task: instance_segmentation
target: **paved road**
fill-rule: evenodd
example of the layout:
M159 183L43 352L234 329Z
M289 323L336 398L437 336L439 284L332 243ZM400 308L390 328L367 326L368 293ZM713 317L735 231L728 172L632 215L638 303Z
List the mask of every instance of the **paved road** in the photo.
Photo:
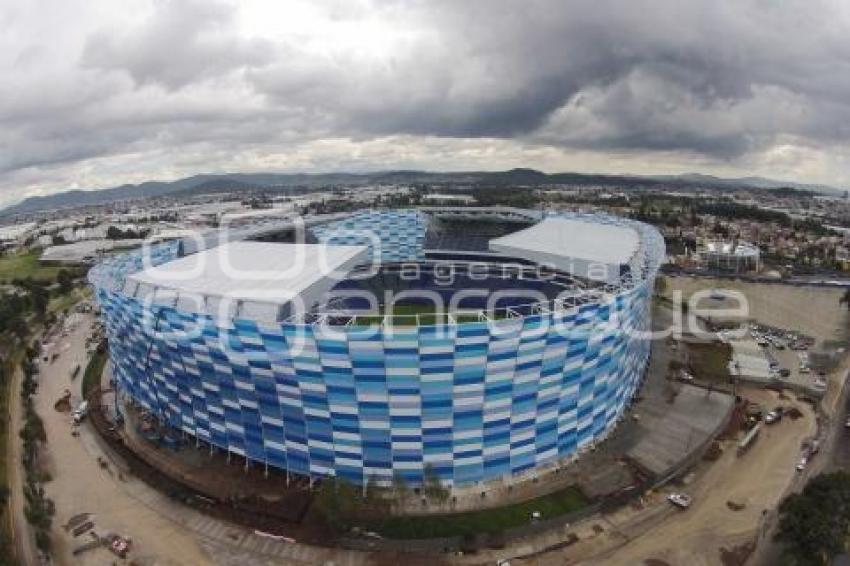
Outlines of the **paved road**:
M663 269L663 274L672 277L689 277L709 279L721 279L742 281L752 283L765 283L779 285L829 287L850 287L850 279L843 273L812 275L800 275L779 279L771 277L752 274L734 273L715 271L704 271Z
M829 466L829 470L846 469L850 468L850 428L844 427L845 423L850 415L850 392L845 384L843 395L833 423L834 435L834 442L831 448Z

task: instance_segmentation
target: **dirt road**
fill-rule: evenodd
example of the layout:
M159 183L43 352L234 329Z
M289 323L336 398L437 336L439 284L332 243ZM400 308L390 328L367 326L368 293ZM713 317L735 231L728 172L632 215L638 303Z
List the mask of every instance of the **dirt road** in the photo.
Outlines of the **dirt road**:
M844 425L850 415L850 407L848 407L848 399L850 392L847 387L847 380L850 375L850 360L845 359L841 367L836 370L833 381L837 383L835 398L832 405L825 408L827 422L823 422L821 456L815 459L789 488L788 493L801 491L808 480L821 473L826 473L846 469L850 466L850 428ZM759 545L749 563L755 566L772 566L781 562L782 556L782 545L773 541L772 537L775 531L777 521L773 521L770 529Z
M804 439L813 436L816 430L814 414L808 405L798 404L805 416L795 421L786 419L775 425L765 427L756 443L749 452L739 457L735 453L734 444L727 442L724 455L716 462L691 486L681 488L695 498L693 506L664 520L651 531L611 553L588 561L589 564L640 564L651 558L660 559L672 565L692 566L721 564L721 547L731 548L753 538L758 532L764 511L775 508L797 473L795 465L800 455L800 445ZM751 391L746 396L770 406L790 403L778 400L773 392ZM745 509L733 511L727 505L727 501L745 504Z
M733 547L754 538L758 532L763 510L774 508L796 475L795 467L800 455L800 444L816 432L815 416L810 406L788 399L779 399L775 392L746 388L741 391L746 397L770 407L780 404L798 406L805 416L794 421L787 418L775 425L765 428L757 441L746 454L737 457L735 441L724 441L724 454L715 463L706 463L695 477L686 479L685 485L673 486L648 496L645 508L638 510L630 507L574 525L561 532L548 534L545 542L552 544L564 540L571 531L581 539L571 546L525 559L512 559L511 564L556 565L571 564L638 565L649 559L659 559L672 566L721 565L720 549ZM476 556L455 559L466 564L491 564L500 558L520 555L534 546L533 541L520 541L503 551L488 551ZM694 502L690 509L681 512L666 501L666 494L672 491L683 491L693 496ZM729 500L745 506L735 512L726 505Z
M94 319L86 314L53 346L60 356L54 363L42 363L41 383L35 405L44 421L48 439L48 467L53 479L44 488L57 505L52 537L55 563L89 566L114 564L115 557L106 549L98 548L74 557L72 551L89 540L87 534L75 538L62 527L73 515L91 512L97 533L117 532L133 539L132 561L140 566L167 565L197 565L218 564L307 566L317 564L333 564L337 566L364 566L372 561L369 553L316 547L271 539L239 526L206 515L171 499L131 475L123 462L111 454L88 424L81 427L79 437L71 436L71 413L56 411L54 404L67 388L71 390L73 407L80 402L80 377L73 381L70 376L77 363L84 367L87 361L84 345Z
M72 405L76 406L81 401L80 378L72 381L70 375L77 363L85 368L87 361L84 345L86 337L90 335L93 318L88 315L78 315L78 324L64 337L59 337L53 347L60 355L54 363L41 363L40 385L35 405L44 422L48 440L48 467L53 479L44 487L57 506L53 534L54 558L57 564L94 565L111 564L115 557L105 549L95 549L79 556L72 556L72 550L90 539L85 535L75 538L61 527L74 514L86 512L94 514L95 529L101 533L112 531L131 536L134 542L134 555L148 564L203 564L212 562L195 541L171 521L153 509L138 480L121 476L112 464L103 469L98 463L98 457L108 461L92 432L83 426L79 439L71 436L71 413L56 411L53 405L66 388L72 391Z

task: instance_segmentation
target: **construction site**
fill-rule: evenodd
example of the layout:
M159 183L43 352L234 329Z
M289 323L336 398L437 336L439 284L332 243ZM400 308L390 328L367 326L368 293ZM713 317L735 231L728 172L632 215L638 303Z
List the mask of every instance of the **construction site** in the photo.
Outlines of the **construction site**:
M686 557L703 556L705 564L744 564L775 520L774 508L783 495L822 465L820 452L830 443L824 423L841 417L844 361L823 373L828 387L819 397L775 383L761 384L736 380L733 370L722 377L719 356L731 370L734 349L723 329L710 344L686 337L655 341L649 369L624 421L604 441L569 465L541 469L535 481L455 490L451 499L422 506L415 497L396 514L443 517L540 498L570 488L582 493L582 507L564 516L531 519L524 525L506 528L497 538L454 536L431 539L393 539L368 530L341 534L328 532L312 511L318 487L304 480L236 458L157 427L142 408L116 402L109 365L105 364L98 383L85 400L82 394L83 370L97 353L99 327L92 313L73 313L45 342L37 406L44 418L49 442L43 462L51 480L45 487L56 504L59 527L53 533L57 563L100 564L109 556L129 555L136 563L303 563L372 564L399 559L483 564L505 559L528 564L599 563L636 563L653 558L667 564L685 564ZM838 298L798 289L802 297L789 296L784 288L772 286L784 306L790 300L823 306L821 314L779 319L769 305L754 302L754 314L770 312L774 315L747 319L744 340L778 337L780 325L808 348L833 347L846 313L829 304ZM653 314L655 326L662 327L672 320L674 311L660 303ZM692 502L685 511L668 503L667 495L686 492ZM792 340L783 351L798 358ZM758 302L770 295L761 291Z

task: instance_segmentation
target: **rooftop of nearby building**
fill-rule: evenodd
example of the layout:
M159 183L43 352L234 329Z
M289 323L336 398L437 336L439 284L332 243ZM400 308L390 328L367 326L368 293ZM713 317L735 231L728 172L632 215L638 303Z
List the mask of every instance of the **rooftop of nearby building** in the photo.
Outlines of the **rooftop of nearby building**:
M107 252L141 246L144 240L139 239L127 239L119 240L98 239L94 240L88 240L47 247L40 257L40 262L47 262L75 264L93 262L102 254Z
M752 244L745 242L707 241L705 244L705 251L710 254L719 254L741 256L755 256L759 255L759 249Z

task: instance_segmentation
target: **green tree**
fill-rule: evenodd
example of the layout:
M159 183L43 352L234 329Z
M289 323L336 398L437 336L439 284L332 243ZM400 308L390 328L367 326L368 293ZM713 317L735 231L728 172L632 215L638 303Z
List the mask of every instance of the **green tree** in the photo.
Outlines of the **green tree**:
M42 282L31 279L20 279L13 282L27 292L32 310L39 315L44 315L46 311L49 300L49 292Z
M358 489L349 482L342 478L330 477L323 479L314 502L317 510L328 527L337 532L343 532L349 529L359 510L362 502Z
M60 269L58 272L56 277L60 292L64 294L68 293L73 287L73 275L66 269Z
M441 503L445 502L448 498L450 494L448 489L442 483L432 464L428 462L423 471L423 491L427 497Z
M393 494L399 508L403 508L405 505L410 495L410 489L407 481L401 473L395 472L393 476L392 483Z
M842 296L839 300L839 304L843 304L844 305L850 310L850 287L848 287L844 292Z
M850 473L843 471L832 473L822 474L812 479L800 493L790 495L779 506L780 520L775 538L786 544L787 552L797 565L825 565L830 563L832 558L845 550L850 524Z
M382 515L388 510L389 502L384 495L384 491L378 480L375 476L370 476L364 487L364 492L363 503L370 514Z
M668 288L668 281L666 277L662 275L658 275L655 280L654 285L654 291L657 296L663 296L667 292Z

